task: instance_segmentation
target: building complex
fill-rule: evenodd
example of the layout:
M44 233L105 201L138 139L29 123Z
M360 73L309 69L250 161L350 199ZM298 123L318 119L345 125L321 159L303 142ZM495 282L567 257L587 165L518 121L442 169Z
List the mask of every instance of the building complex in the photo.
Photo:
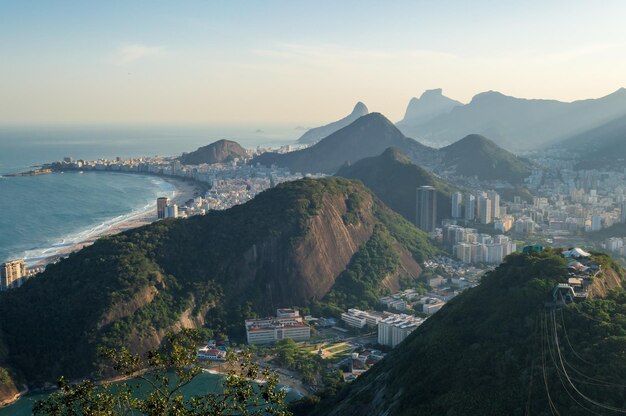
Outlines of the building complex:
M305 341L310 339L311 333L310 326L305 322L297 310L289 309L278 309L276 316L263 319L251 319L245 321L247 340L248 344L267 344L287 338L293 339L295 341Z

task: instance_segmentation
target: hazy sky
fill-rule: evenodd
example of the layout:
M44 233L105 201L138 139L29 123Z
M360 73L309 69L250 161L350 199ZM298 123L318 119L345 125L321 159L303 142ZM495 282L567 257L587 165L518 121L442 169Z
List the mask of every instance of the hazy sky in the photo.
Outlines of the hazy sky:
M347 114L358 99L395 121L402 118L408 100L430 88L442 87L447 96L466 102L476 93L490 89L520 97L571 100L605 95L626 85L626 1L477 1L346 1L270 1L46 1L0 0L0 123L110 123L196 122L205 123L266 122L320 123Z

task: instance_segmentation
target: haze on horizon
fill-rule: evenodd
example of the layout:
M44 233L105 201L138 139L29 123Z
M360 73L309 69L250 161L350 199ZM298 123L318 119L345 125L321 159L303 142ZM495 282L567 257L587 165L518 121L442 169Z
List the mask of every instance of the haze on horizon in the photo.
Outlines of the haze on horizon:
M265 2L141 1L81 2L62 1L33 3L11 0L0 3L0 124L67 123L325 123L347 114L358 100L395 121L401 119L410 98L432 88L443 88L445 95L467 103L474 94L491 89L522 98L548 98L566 101L603 96L625 86L626 62L626 3L618 0L601 2L576 1L530 2L399 1L388 4L372 1Z

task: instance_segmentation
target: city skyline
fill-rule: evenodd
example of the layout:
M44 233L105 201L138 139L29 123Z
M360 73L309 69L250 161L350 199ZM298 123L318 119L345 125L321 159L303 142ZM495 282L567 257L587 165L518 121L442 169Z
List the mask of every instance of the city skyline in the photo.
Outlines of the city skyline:
M512 3L474 2L470 5L455 1L442 3L402 2L387 4L368 2L315 3L283 2L244 3L187 2L183 5L164 2L77 3L64 1L33 6L11 0L0 5L0 52L4 60L0 70L0 124L61 123L237 123L241 122L324 123L347 114L357 100L365 102L372 111L381 112L394 121L401 119L409 99L430 88L443 88L446 95L466 103L477 93L493 89L519 98L541 98L567 101L601 97L625 86L622 75L626 70L626 31L621 23L626 4L615 1L603 2L602 8L591 2Z

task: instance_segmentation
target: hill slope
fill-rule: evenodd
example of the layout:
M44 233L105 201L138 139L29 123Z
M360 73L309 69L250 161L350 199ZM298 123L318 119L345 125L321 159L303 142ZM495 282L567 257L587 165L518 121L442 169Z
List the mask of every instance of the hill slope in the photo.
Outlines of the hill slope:
M426 90L419 98L414 97L410 100L406 110L404 118L396 124L402 131L404 127L410 128L421 124L431 120L437 116L450 112L453 108L464 105L460 102L449 98L442 94L442 89Z
M519 183L530 174L532 166L530 162L503 149L487 138L479 135L470 135L440 150L441 163L438 170L454 172L458 175L469 176L476 176L481 180L502 180L514 183Z
M342 128L347 126L359 118L369 113L368 108L362 102L358 102L351 113L347 116L339 120L326 125L310 129L303 134L298 140L298 143L305 144L310 144L315 143Z
M200 147L195 151L181 155L178 159L182 164L190 165L209 164L229 162L236 158L247 158L248 154L246 150L236 142L228 140L220 140L206 146Z
M292 172L333 174L338 171L341 166L347 163L353 163L364 158L378 155L389 147L395 147L403 151L413 160L429 160L434 150L406 137L387 119L379 113L371 113L358 119L348 126L341 129L308 148L284 154L270 153L264 153L250 162L269 166L273 164L289 168Z
M511 149L523 149L540 148L568 136L590 129L622 115L626 115L626 89L621 89L611 94L597 99L582 100L569 103L553 100L523 99L507 96L498 92L491 91L478 94L468 104L454 108L449 112L417 125L399 125L404 134L430 144L445 145L460 137L474 133L484 135L491 138L501 146Z
M578 390L599 403L619 408L626 408L626 394L620 385L626 385L626 361L622 358L626 344L626 293L620 288L606 299L590 299L553 312L543 306L556 283L568 280L564 259L550 252L512 255L494 271L485 276L481 285L458 296L414 332L382 361L341 392L334 400L320 403L316 415L368 416L429 415L499 415L550 414L547 391L558 412L563 415L588 415L591 409L598 414L614 414L581 398L565 380L565 370ZM595 279L611 281L613 289L618 287L624 271L611 267L609 258L599 257L606 267L606 275Z
M416 187L429 185L437 188L437 221L451 216L451 194L457 190L454 186L439 178L411 162L408 157L398 150L393 148L388 148L381 155L361 160L352 165L342 167L335 175L351 179L358 179L376 194L386 205L402 215L409 221L414 222L416 213Z
M422 272L419 263L436 252L423 233L386 207L359 183L339 178L309 179L282 184L261 194L247 204L184 220L167 220L99 240L94 244L47 268L40 276L29 280L23 287L0 294L1 340L7 348L0 351L0 367L8 366L31 383L54 382L59 375L75 378L91 374L97 369L96 345L128 346L139 353L157 346L166 332L184 327L203 327L241 337L243 318L273 313L276 308L322 301L322 307L349 307L378 300L370 298L384 287L396 290L400 277L416 278Z
M613 120L600 126L569 138L560 142L556 147L578 155L580 161L577 165L577 168L582 169L613 168L622 167L626 158L626 116Z

